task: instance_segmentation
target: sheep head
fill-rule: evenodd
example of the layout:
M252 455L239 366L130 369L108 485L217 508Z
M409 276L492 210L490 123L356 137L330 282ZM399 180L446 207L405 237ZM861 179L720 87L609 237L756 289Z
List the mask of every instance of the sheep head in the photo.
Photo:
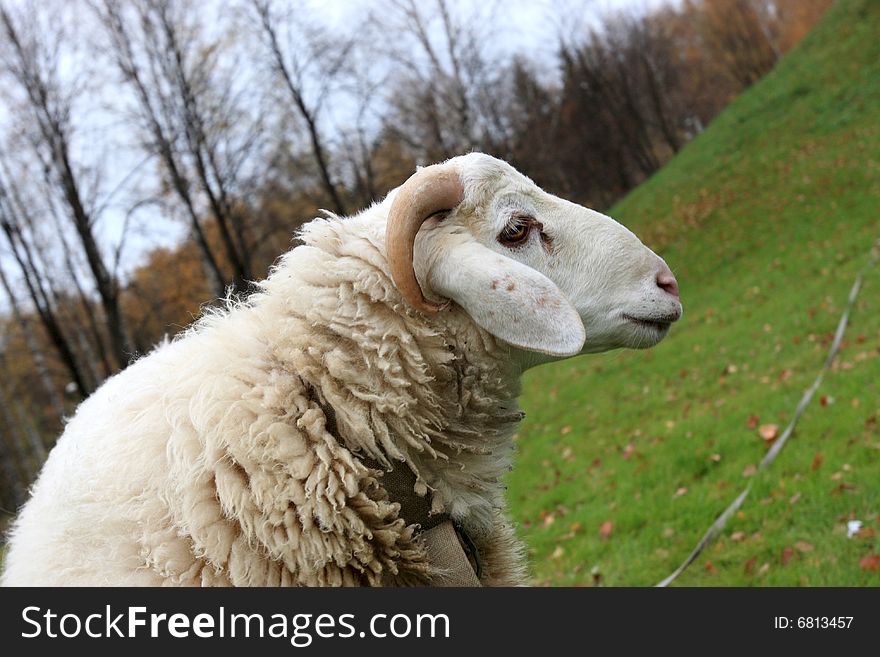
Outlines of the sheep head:
M457 303L484 329L518 349L555 358L625 347L644 348L659 343L682 312L676 281L668 266L630 231L607 216L547 193L506 163L478 152L421 169L392 194L386 232L386 245L391 276L406 301L424 313L438 312L449 299Z

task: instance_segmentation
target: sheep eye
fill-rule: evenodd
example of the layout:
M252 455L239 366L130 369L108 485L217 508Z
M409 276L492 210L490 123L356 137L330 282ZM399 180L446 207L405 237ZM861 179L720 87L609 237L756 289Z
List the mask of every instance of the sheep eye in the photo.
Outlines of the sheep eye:
M517 217L499 234L498 238L499 242L507 246L516 246L522 244L528 239L532 225L528 218L524 217Z

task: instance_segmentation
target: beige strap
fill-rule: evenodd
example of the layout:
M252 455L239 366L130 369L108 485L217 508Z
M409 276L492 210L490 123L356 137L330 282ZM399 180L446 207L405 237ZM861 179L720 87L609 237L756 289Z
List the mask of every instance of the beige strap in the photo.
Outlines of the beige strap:
M403 463L387 471L377 460L365 455L359 455L366 467L384 472L382 482L390 500L400 504L399 516L409 525L415 524L419 526L432 572L432 584L437 586L454 587L481 587L477 573L480 569L480 558L475 546L463 530L461 538L447 513L432 513L431 496L426 494L420 495L415 492L417 481L415 473ZM327 431L338 437L335 410L325 403L322 408L327 419ZM474 561L473 565L462 545L462 540L467 541Z
M435 527L425 530L421 534L425 543L428 559L432 567L432 584L445 587L477 587L481 585L464 550L451 520L446 520Z

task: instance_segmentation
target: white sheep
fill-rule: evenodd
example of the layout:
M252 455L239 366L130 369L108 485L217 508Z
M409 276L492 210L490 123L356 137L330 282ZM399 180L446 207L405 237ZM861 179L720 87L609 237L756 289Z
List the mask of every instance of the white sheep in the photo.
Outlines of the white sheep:
M439 513L448 513L480 553L482 585L512 585L526 582L524 554L506 517L501 479L512 463L512 436L522 416L517 405L520 373L536 364L584 353L657 344L681 314L676 281L666 264L622 226L606 216L550 195L502 161L476 152L421 169L382 202L353 217L316 219L301 231L304 244L288 251L250 299L200 320L195 327L115 375L80 406L54 448L12 530L2 582L6 585L394 585L442 582L419 528L400 517L400 505L386 494L381 468L411 474L414 488Z

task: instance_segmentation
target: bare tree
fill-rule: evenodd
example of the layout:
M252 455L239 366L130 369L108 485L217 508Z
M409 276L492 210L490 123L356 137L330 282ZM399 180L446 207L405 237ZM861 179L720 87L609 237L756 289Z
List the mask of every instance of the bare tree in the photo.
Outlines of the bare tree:
M336 213L346 215L346 208L339 190L339 184L332 174L326 141L318 125L324 102L329 91L329 83L343 66L352 46L350 39L335 43L331 40L322 38L316 33L308 34L308 28L301 30L299 41L295 44L282 40L282 29L290 36L291 28L291 18L276 11L271 0L250 0L269 57L271 71L285 88L307 130L311 153L318 172L321 184ZM308 91L309 83L317 83L313 94Z
M407 86L411 86L411 96L401 95L397 103L400 115L409 115L421 123L424 131L421 136L422 142L440 157L446 158L469 146L472 141L472 130L470 106L463 80L455 74L462 72L456 56L446 67L431 39L427 23L431 18L412 0L399 0L391 4L397 11L400 28L398 33L411 35L419 50L411 50L404 46L404 51L399 50L400 44L391 50L391 55L407 72ZM419 66L418 58L413 55L420 51L427 61L427 67ZM448 34L445 42L447 46L458 41ZM419 137L417 131L412 136Z
M509 69L507 87L494 90L502 99L506 106L505 117L508 124L504 133L504 143L497 146L496 150L502 151L507 159L519 169L525 171L541 186L563 193L571 194L572 190L566 187L565 161L560 156L560 144L565 137L560 132L563 124L560 103L560 89L542 82L531 63L522 58L516 58Z
M138 60L129 27L118 4L108 0L98 12L111 40L111 55L123 78L133 89L137 103L136 120L144 134L144 145L147 150L157 155L168 177L168 183L182 204L190 225L191 236L199 247L206 276L210 281L217 297L225 296L225 277L208 241L202 219L197 209L193 191L185 173L185 167L175 146L176 131L168 103L156 93L155 87L150 86Z
M85 398L94 389L85 374L59 318L48 285L37 266L34 250L22 231L22 223L16 211L16 206L10 202L12 195L7 181L0 177L0 228L6 240L10 252L18 266L24 284L33 307L61 361L75 385L80 397Z
M620 36L616 45L623 46L625 66L632 70L632 75L637 81L637 90L645 105L644 116L673 154L678 152L683 145L680 122L685 118L677 113L683 108L675 106L673 101L681 81L680 75L681 65L676 43L665 27L662 12L654 15L637 19L631 16L617 22L617 31Z
M701 29L709 55L724 66L730 76L745 88L762 78L776 63L781 54L771 32L766 11L768 3L760 0L704 0L695 14L699 17Z
M229 53L225 53L218 39L210 39L202 32L189 5L175 0L138 0L123 6L112 0L92 5L109 39L109 54L134 96L136 120L143 135L144 147L158 158L166 174L169 186L183 207L193 236L200 249L207 274L217 295L224 296L227 279L235 290L244 290L252 278L251 247L246 236L246 217L238 198L243 177L242 168L253 149L260 132L240 106L234 82L234 73L228 70ZM221 245L220 253L214 252L204 214L213 219ZM231 278L223 274L223 259L231 270Z
M113 373L114 369L105 346L105 342L92 301L82 284L73 251L65 236L58 216L50 210L49 214L53 222L57 237L56 242L60 245L64 267L65 279L72 288L79 303L80 313L76 316L64 318L77 336L77 341L80 345L80 353L84 355L83 362L84 366L90 373L95 387L102 381ZM64 306L60 303L64 295L50 279L48 283L57 307ZM44 249L36 248L38 256L43 263L42 268L48 270L47 256ZM83 325L87 325L90 336L86 337ZM99 363L102 367L102 371L99 375L97 368ZM22 215L27 222L27 213Z
M72 157L71 142L74 130L73 119L73 104L77 91L73 84L67 84L60 75L61 59L60 45L65 38L61 29L45 35L33 15L21 10L16 16L4 6L0 6L0 29L7 43L0 51L3 68L22 93L23 106L34 128L32 136L34 153L52 180L66 211L67 216L78 238L101 303L113 353L118 367L124 367L133 353L120 308L120 288L118 279L106 264L95 233L96 216L84 190L82 171L77 168Z
M413 0L392 0L376 20L400 37L384 45L396 68L397 83L392 88L392 116L388 124L398 137L407 142L424 157L431 160L446 158L490 143L493 131L500 125L497 108L492 102L499 81L491 72L500 68L487 54L486 46L491 40L483 27L492 21L471 19L457 15L448 0L435 0L432 4L418 3Z
M368 53L364 46L372 38L368 30L362 34L364 41L355 44L352 56L353 64L349 69L351 75L346 89L351 103L357 110L352 125L338 129L342 146L338 152L338 157L347 165L352 183L354 200L358 207L366 205L377 198L385 189L381 189L376 168L376 157L382 146L381 94L388 81L387 73L378 70L373 66Z
M8 184L4 187L8 195L8 214L16 223L16 235L27 252L33 276L43 282L58 321L77 348L81 375L86 376L88 388L93 390L116 370L107 348L106 323L102 322L100 309L82 282L82 267L66 233L62 215L63 209L58 208L52 193L53 183L48 171L43 169L43 183L34 175L26 183ZM8 162L0 157L0 171L8 182L13 180ZM71 287L80 308L77 313L73 299L68 295ZM63 263L63 272L54 271L59 260ZM45 236L40 237L40 228L44 229ZM42 208L36 199L43 199ZM118 266L112 268L115 277ZM26 188L22 194L21 184ZM34 216L39 214L39 223Z

